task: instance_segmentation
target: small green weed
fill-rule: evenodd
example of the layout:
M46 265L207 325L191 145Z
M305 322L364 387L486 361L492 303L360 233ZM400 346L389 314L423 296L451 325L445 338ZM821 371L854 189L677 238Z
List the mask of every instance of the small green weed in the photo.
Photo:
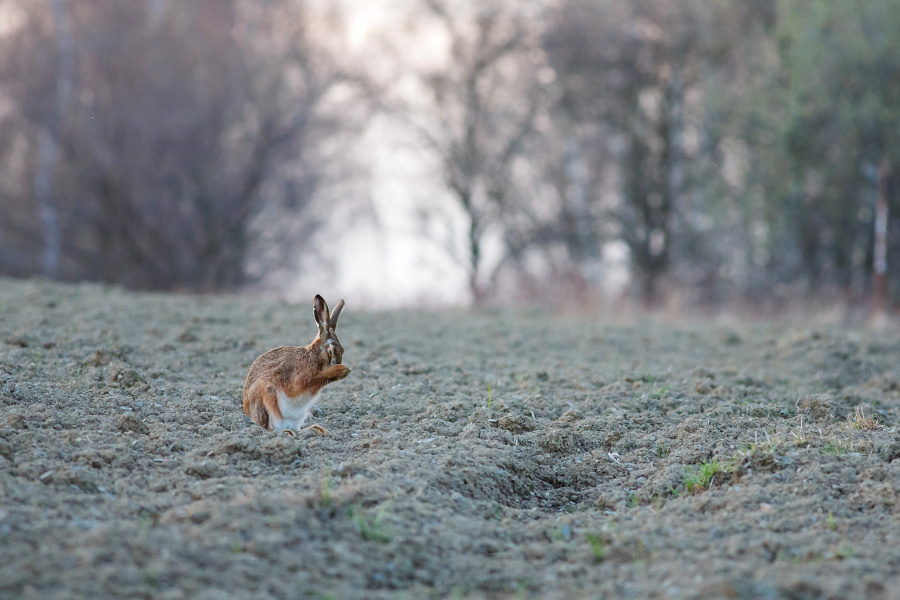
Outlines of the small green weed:
M376 514L373 520L370 523L360 508L355 509L351 508L349 512L351 518L356 524L363 539L384 544L390 542L391 538L387 531L383 528L381 523L386 509L383 505Z
M670 449L667 447L663 446L662 442L658 442L657 454L660 459L664 459L669 455Z
M332 505L331 480L330 469L323 478L319 492L319 503L324 508L330 508Z
M703 487L700 482L699 473L695 470L686 467L683 475L682 482L687 490L688 494Z
M652 391L656 378L652 375L646 375L643 379L648 382L649 386L651 390L651 397L659 397L666 392L670 387L667 385L654 392Z
M585 537L590 545L595 562L599 563L604 560L605 546L604 540L596 534L586 533Z
M711 484L713 477L718 473L726 471L722 464L717 461L709 461L711 462L701 464L701 477L703 486L707 487Z
M692 493L709 487L713 480L716 474L726 471L721 463L716 460L701 464L699 469L686 467L683 478L683 482L688 492Z

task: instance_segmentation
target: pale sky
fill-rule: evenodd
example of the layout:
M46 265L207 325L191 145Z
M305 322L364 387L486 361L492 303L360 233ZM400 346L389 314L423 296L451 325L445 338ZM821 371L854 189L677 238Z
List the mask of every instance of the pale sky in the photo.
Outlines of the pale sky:
M376 217L374 223L363 220L350 228L338 227L334 230L340 250L337 273L326 275L313 268L302 268L296 282L283 291L288 299L303 301L313 288L362 299L372 309L407 305L442 306L468 304L465 270L451 259L439 240L431 239L422 229L416 215L419 209L439 201L451 221L462 227L462 215L438 184L426 161L411 147L408 133L399 132L397 123L381 118L372 122L356 149L370 176L368 190ZM377 69L377 57L372 59L366 51L375 36L389 35L393 40L409 34L402 25L402 17L410 4L406 1L367 2L356 0L342 0L347 29L345 41L354 60L372 63L371 70ZM423 40L416 40L417 55L423 55ZM333 5L327 1L320 5L326 9Z

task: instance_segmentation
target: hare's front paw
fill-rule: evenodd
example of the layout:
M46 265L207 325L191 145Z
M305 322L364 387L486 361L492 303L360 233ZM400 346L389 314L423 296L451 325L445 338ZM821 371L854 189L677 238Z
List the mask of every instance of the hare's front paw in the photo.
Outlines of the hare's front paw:
M337 381L345 378L351 373L351 368L343 364L338 364L329 367L322 372L322 376L331 381Z

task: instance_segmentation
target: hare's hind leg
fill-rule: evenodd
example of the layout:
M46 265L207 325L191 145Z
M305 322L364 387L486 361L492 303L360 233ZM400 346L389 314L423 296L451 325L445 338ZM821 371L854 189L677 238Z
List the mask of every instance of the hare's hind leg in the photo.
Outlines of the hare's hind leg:
M271 430L269 423L269 415L260 401L251 405L249 415L251 420L264 428L264 429Z
M277 406L277 400L274 386L270 385L263 381L257 381L244 393L244 411L250 418L255 423L270 431L273 429L273 425L270 421L270 414L274 415L277 419L281 416Z

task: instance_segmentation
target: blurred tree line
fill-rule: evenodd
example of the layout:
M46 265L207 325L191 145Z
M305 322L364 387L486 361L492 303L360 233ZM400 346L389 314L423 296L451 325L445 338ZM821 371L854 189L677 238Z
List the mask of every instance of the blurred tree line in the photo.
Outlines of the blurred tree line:
M327 183L354 170L346 151L376 111L403 126L432 165L443 194L435 195L422 215L426 231L447 219L446 247L464 271L475 303L503 296L547 300L554 295L587 299L606 285L612 256L625 256L634 294L650 306L674 290L693 303L768 302L811 297L888 302L900 293L900 0L868 0L858 3L817 0L575 0L491 1L409 0L408 19L370 51L372 64L351 70L324 30L340 29L338 12L315 16L300 0L142 0L33 0L24 6L6 1L9 25L0 37L0 273L106 280L140 288L220 289L241 286L249 277L248 258L282 217L298 225L275 236L299 253L310 231L333 210L316 203ZM442 50L424 60L421 41Z
M308 209L321 183L334 173L328 157L359 116L348 106L358 86L312 33L301 2L277 0L262 3L234 0L146 0L131 2L112 0L30 0L26 3L7 3L2 10L17 24L0 39L0 129L0 187L4 216L0 230L0 271L15 274L41 273L53 277L110 281L137 288L210 290L237 287L246 281L246 260L254 239L251 229L254 217L272 205L282 205L299 217L284 242L299 247L319 218Z

